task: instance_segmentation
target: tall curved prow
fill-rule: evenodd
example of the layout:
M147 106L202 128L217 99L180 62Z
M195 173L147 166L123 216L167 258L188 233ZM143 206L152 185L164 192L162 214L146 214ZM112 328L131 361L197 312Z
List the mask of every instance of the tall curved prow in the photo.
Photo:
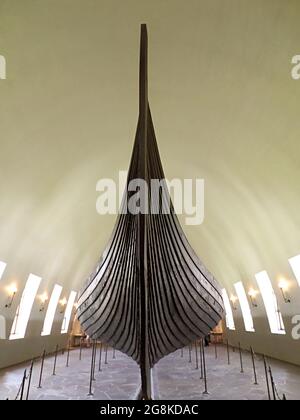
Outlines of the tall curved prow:
M220 288L216 280L195 253L188 241L180 225L172 205L166 213L160 207L160 197L163 204L171 202L167 186L164 182L162 194L157 195L159 212L152 212L153 198L151 180L165 180L148 101L147 46L147 29L145 23L141 27L140 49L139 114L137 129L122 207L110 240L100 258L94 272L90 276L80 294L77 311L82 327L91 338L100 340L126 354L139 364L141 377L138 399L151 399L151 368L163 357L205 336L218 324L224 313L223 303ZM128 187L132 180L136 185L140 185L139 198L143 203L135 213L128 207L132 196L136 194Z
M138 256L137 260L138 280L140 287L140 306L139 310L140 314L139 336L140 340L140 359L141 381L141 388L139 396L140 399L151 399L151 379L149 355L148 346L149 348L149 329L148 306L149 302L148 295L148 283L147 268L148 264L147 241L147 212L138 212L138 231L137 244ZM139 157L137 177L144 181L148 185L147 161L148 133L148 85L147 64L148 45L147 28L145 24L141 24L140 51L139 93L139 118L137 135L139 151ZM145 204L148 202L147 191L140 191L141 197Z

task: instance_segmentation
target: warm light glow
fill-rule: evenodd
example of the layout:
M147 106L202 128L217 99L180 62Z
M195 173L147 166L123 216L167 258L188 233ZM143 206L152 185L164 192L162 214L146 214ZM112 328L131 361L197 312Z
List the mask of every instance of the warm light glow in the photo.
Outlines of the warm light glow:
M67 303L67 300L65 296L64 298L59 301L60 305L64 307Z
M39 296L41 302L44 304L48 301L48 296L47 292L44 292L43 294Z
M286 279L282 278L279 281L279 285L278 283L279 288L283 290L284 291L288 289L288 281L287 283Z
M6 288L6 289L8 293L10 296L14 295L17 291L18 290L16 285L17 284L13 283Z
M255 290L251 288L248 293L248 294L251 298L255 298L257 296L258 292Z
M300 287L300 255L297 255L297 256L290 258L289 261L290 264L296 278L298 282L298 283Z
M238 299L235 295L234 297L232 294L230 299L233 304L235 304L237 301Z

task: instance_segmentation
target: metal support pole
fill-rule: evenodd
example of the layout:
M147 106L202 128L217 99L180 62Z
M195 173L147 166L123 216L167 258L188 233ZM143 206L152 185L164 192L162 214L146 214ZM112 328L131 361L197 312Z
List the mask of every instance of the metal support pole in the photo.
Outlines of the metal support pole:
M42 377L43 373L44 363L46 352L44 349L42 356L41 365L39 380L38 388L42 388Z
M198 352L197 341L195 341L195 352L196 366L196 370L200 369L199 368L198 356Z
M200 364L201 372L200 379L203 379L203 364L202 349L203 344L202 342L202 338L199 343L200 349Z
M215 350L215 359L219 358L218 357L217 347L217 343L215 340L214 344Z
M99 357L99 366L98 370L100 373L101 369L102 353L102 342L100 342Z
M252 360L253 369L255 382L253 383L256 385L258 385L256 370L254 355L254 352L252 347L250 347L251 354Z
M93 371L92 380L95 381L96 381L95 374L96 357L97 347L97 340L94 340L93 345L94 356L93 367Z
M228 338L227 340L227 344L226 342L227 349L227 353L228 365L230 365L230 358L229 345Z
M183 348L181 348L181 359L183 356Z
M70 351L70 340L68 343L67 356L66 367L69 367L69 363Z
M266 383L267 385L268 400L271 400L270 388L268 372L267 365L267 363L265 355L263 355L264 368L265 372Z
M116 359L115 347L114 349L113 347L113 359Z
M22 383L21 387L20 400L23 400L24 390L25 389L26 375L27 372L25 368L25 370L23 376Z
M106 344L105 351L105 364L108 364L108 359L107 361L108 357L108 344Z
M192 351L191 349L191 345L189 345L189 363L193 362L192 361L191 355Z
M26 400L30 399L29 398L29 395L31 383L33 370L34 360L33 358L31 364L30 369L28 381L28 385L26 395Z
M274 381L271 367L269 365L269 371L271 383L273 396L273 400L277 401L276 400L276 396L275 385Z
M79 358L80 362L82 359L82 338L80 338L80 345Z
M207 386L207 378L206 367L205 352L205 348L202 341L202 353L203 365L204 381L205 391L204 389L203 395L207 395L209 394Z
M240 366L241 368L240 373L244 373L243 363L242 352L240 342L239 343L239 350L240 362Z
M88 396L92 396L93 395L92 388L93 377L94 361L94 352L95 348L93 344L92 349L92 356L91 361L90 376L89 391Z
M57 361L58 349L58 345L56 345L55 355L54 360L53 372L52 375L55 376L56 374L56 365Z

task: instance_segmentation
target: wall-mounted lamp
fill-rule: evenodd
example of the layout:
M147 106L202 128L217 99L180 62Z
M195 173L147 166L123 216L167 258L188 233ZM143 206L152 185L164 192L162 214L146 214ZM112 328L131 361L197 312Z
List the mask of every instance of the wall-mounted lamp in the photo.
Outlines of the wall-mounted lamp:
M251 303L253 307L258 307L257 301L256 300L256 296L258 292L253 289L250 289L248 293L248 294L250 298Z
M232 304L232 308L235 310L237 310L237 306L236 303L238 299L237 297L232 295L230 299L230 300Z
M14 299L15 296L17 292L17 288L15 284L11 284L7 289L9 296L7 304L6 303L5 308L10 308L12 306Z
M286 280L284 279L280 279L279 284L278 283L279 289L280 289L285 303L291 303L291 299L286 292L288 288L288 284Z
M61 308L60 312L61 314L64 313L65 308L67 303L67 299L65 297L59 301Z
M48 301L48 295L46 292L40 296L40 299L41 303L40 310L38 311L43 312L45 310L45 306L47 301Z

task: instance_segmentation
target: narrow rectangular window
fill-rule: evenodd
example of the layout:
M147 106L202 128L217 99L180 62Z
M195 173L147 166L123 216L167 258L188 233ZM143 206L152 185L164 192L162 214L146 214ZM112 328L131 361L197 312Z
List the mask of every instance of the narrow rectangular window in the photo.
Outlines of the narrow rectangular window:
M75 301L77 294L77 292L71 291L66 308L62 325L61 333L63 334L68 332L70 320L71 320L72 312Z
M0 262L0 279L1 279L3 275L6 268L6 263L5 263L1 261Z
M41 335L44 336L50 335L58 303L62 290L61 286L56 284L52 292L50 300L48 306L47 311L44 322L43 329Z
M273 334L279 334L283 335L286 334L282 316L278 306L277 298L273 289L271 281L266 271L259 272L255 275L264 303L269 323L270 329Z
M255 332L254 326L253 324L253 320L249 304L245 290L242 282L239 282L234 284L235 289L239 300L243 317L246 332Z
M222 295L225 308L226 320L226 324L227 328L231 330L235 330L235 325L232 310L228 295L225 289L222 289Z
M300 255L297 255L297 256L290 258L289 261L290 264L296 278L298 282L298 283L300 287Z
M11 340L24 338L26 331L32 308L41 280L41 278L35 275L31 274L29 276L22 294L21 300L16 312L11 331L9 339Z

